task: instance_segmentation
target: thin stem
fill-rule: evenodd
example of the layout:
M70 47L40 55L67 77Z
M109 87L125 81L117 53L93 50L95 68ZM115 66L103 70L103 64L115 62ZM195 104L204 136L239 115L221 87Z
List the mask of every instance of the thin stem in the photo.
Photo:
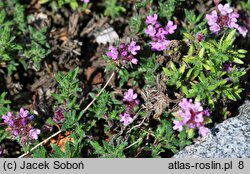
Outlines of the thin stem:
M124 150L126 150L138 143L138 142L142 140L142 138L139 138L139 139L130 145L124 148Z
M114 71L104 86L101 90L96 96L86 107L83 111L83 112L87 112L85 111L88 110L89 107L94 103L97 98L97 96L98 98L107 86L115 74Z
M46 139L41 142L35 146L29 151L18 157L18 158L22 158L29 154L37 148L42 145L46 142L52 138L56 136L62 132L60 129L59 131L55 133ZM104 86L101 90L96 96L86 107L83 111L83 113L87 111L90 106L94 103L97 98L98 97L99 97L104 90L112 79L115 74L115 72L113 72L108 80Z
M35 146L29 151L18 157L19 158L23 158L24 157L33 151L38 147L40 146L52 138L56 136L62 132L61 130L57 132L52 135L38 144Z

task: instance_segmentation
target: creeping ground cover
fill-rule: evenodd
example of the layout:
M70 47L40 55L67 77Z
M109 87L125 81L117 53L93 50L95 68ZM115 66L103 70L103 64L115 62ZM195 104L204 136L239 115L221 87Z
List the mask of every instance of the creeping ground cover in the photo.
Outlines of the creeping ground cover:
M250 97L250 38L250 0L157 0L34 0L30 1L12 0L0 0L0 157L58 158L91 157L116 158L146 158L171 157L185 147L192 144L198 137L204 137L219 123L236 115L239 106Z

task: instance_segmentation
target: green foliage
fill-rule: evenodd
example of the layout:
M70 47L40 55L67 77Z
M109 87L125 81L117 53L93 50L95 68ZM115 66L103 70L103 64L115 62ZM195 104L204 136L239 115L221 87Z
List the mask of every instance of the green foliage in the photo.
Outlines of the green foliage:
M192 40L191 43L188 55L184 56L183 60L186 65L187 66L183 65L179 70L176 69L174 64L169 62L171 69L163 69L165 73L169 78L168 82L167 80L168 85L175 85L177 89L180 87L187 98L194 98L199 101L206 100L210 107L214 109L214 103L217 101L230 99L235 101L240 98L240 94L242 90L239 86L239 82L240 78L246 73L244 68L236 68L236 64L243 64L242 58L243 59L247 51L241 49L236 51L233 47L233 44L236 32L237 31L233 30L225 37L224 35L218 42L215 40L211 40L204 42L196 43ZM233 63L235 64L230 72L227 72L224 68L225 63ZM193 39L189 34L185 34L186 38Z
M172 17L178 3L183 1L185 0L160 0L159 3L159 16L164 17L168 18L167 19L167 20L171 20Z
M79 86L79 80L77 79L77 75L79 70L78 66L74 71L69 71L66 75L61 72L60 72L57 74L55 74L55 78L59 84L58 88L59 90L57 94L52 94L53 97L57 100L57 104L60 105L64 105L66 104L68 110L72 110L73 109L78 110L80 106L77 102L76 103L79 92L83 91L82 90Z
M8 100L6 100L6 96L7 94L8 93L5 92L1 93L0 98L0 120L2 120L2 115L6 114L9 110L10 112L9 104L12 103ZM8 131L7 133L4 127L0 127L0 142L5 138L8 136Z
M143 27L143 21L142 23L143 18L142 17L138 15L139 16L136 16L132 17L129 21L129 25L133 33L134 34L138 34L138 33L142 34L144 32Z
M6 98L7 93L6 92L2 92L4 93L1 93L0 98L0 116L4 115L5 114L10 110L9 105L11 103L8 99L7 101Z
M202 13L201 13L197 16L195 15L195 11L193 10L186 10L186 9L184 10L185 14L185 19L187 23L188 24L184 26L184 28L185 32L195 34L201 31L205 28L206 22L207 21L201 21L203 18L204 14Z
M124 158L125 156L123 151L127 144L127 142L124 142L119 139L118 139L116 143L116 144L105 142L107 141L102 141L102 145L95 141L90 141L91 146L95 149L94 154L98 155L98 157L105 158Z
M72 10L76 10L78 9L82 11L87 8L87 4L82 2L79 3L77 0L40 0L41 5L42 4L46 4L49 3L49 4L53 10L54 11L56 12L61 8L66 5L69 5L70 6Z
M41 31L37 31L31 26L26 24L26 17L24 11L25 10L23 6L15 2L11 8L13 8L13 14L6 13L5 8L8 4L3 4L3 9L0 13L0 67L7 67L9 75L10 74L17 69L15 68L21 63L25 69L32 68L36 70L40 70L41 61L49 52L48 48L50 48L46 42L46 36L45 38L46 28L39 30Z
M47 157L46 154L46 149L42 146L38 146L40 147L36 148L32 154L32 157L35 158L46 158Z
M151 57L140 57L139 63L139 67L135 70L128 69L123 67L118 70L119 76L119 87L122 87L129 79L133 79L133 82L134 84L138 82L139 81L143 82L142 79L147 85L151 85L155 83L155 78L154 73L157 69L159 65L158 64L156 61L156 57L154 53Z
M139 62L139 66L135 68L132 68L128 66L127 67L123 66L124 67L118 67L110 58L105 55L103 57L108 63L108 64L105 69L105 71L118 71L119 77L118 75L119 81L119 87L121 87L128 82L129 79L133 79L133 84L137 83L139 81L144 82L148 85L151 85L155 83L155 77L154 73L157 69L159 66L156 60L156 55L154 54L150 55L152 56L147 57L143 55L140 57Z
M240 1L239 2L244 11L250 11L250 0L246 1L248 2Z
M183 64L178 70L172 61L171 60L169 64L170 68L171 69L164 68L163 66L163 70L167 76L172 77L168 80L168 84L171 85L176 85L177 89L183 86L184 79L183 78L184 73L186 66L186 64Z
M125 109L121 106L122 104L122 102L117 100L113 97L113 94L104 90L100 96L99 95L98 99L89 110L90 112L94 113L94 117L98 120L100 120L106 114L108 114L110 119L117 119L117 116ZM95 98L95 94L91 93L89 94L93 97L91 98Z
M110 16L113 20L116 17L120 16L120 14L126 12L126 10L123 6L119 5L117 5L117 0L105 0L104 2L105 8L104 15L106 16Z
M183 149L186 146L191 144L191 140L190 142L191 137L189 137L187 132L185 129L181 131L179 136L177 139L176 137L173 130L173 126L171 122L165 119L163 120L161 120L161 124L157 126L157 129L153 132L154 138L154 142L151 144L150 145L147 150L152 152L152 157L159 157L159 153L163 153L168 150L173 151L171 152L175 153L179 150Z
M179 143L178 144L181 151L185 146L192 144L192 143L189 139L193 138L194 137L189 137L189 132L184 129L180 132L179 137ZM194 129L189 129L192 130Z
M65 145L65 151L62 151L56 144L50 144L55 152L49 156L51 157L56 158L65 158L78 157L84 144L82 141L85 136L85 132L90 130L89 129L93 126L94 122L90 124L86 123L82 124L81 125L80 120L83 115L84 111L78 112L80 108L80 104L78 103L79 93L83 90L80 88L79 81L77 76L79 69L78 67L73 70L69 71L66 75L61 72L55 74L55 78L59 84L57 93L53 93L52 95L56 100L55 108L61 107L65 108L64 117L65 120L61 128L62 131L71 130L70 138L74 141L68 141Z
M173 128L172 123L166 120L162 120L160 125L159 125L154 133L154 139L155 137L154 143L150 145L150 149L152 150L152 156L154 157L158 157L158 155L162 152L163 152L167 149L171 150L172 152L176 152L177 150L176 148L178 141L175 137L174 133L173 132Z
M83 110L79 113L76 112L80 109L80 105L78 102L78 98L79 94L82 90L79 86L79 80L77 79L77 75L79 70L78 66L74 71L69 71L66 75L61 72L57 73L59 74L55 74L56 79L59 84L57 93L53 93L52 95L56 100L56 106L58 107L62 107L66 109L66 112L64 112L65 121L62 127L62 130L66 130L75 126L76 127L78 126L78 122L82 116L83 114Z
M134 16L130 18L129 23L129 27L131 28L132 34L133 35L139 35L144 33L145 21L145 19L146 15L144 14L138 14L134 15ZM147 6L151 6L153 2L153 0L145 0L143 1L139 1L135 3L135 7L137 11L141 10L142 9L146 9Z
M150 4L150 6L153 2L153 0L144 0L142 1L138 1L135 3L135 7L138 9L144 8L148 5Z
M156 71L159 66L156 60L156 55L154 54L150 56L152 57L141 57L139 61L140 61L140 64L136 71L133 71L131 74L131 78L135 79L134 80L134 83L142 80L143 78L147 85L151 85L155 84L155 76L154 72Z

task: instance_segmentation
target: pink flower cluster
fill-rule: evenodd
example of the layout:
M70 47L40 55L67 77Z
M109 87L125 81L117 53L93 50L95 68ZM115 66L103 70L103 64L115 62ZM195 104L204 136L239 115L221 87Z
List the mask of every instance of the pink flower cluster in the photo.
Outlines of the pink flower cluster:
M85 3L89 3L90 0L80 0L83 1Z
M239 14L235 12L234 13L233 7L232 9L228 3L224 5L220 4L217 5L217 10L213 10L211 13L206 15L206 19L208 20L208 23L210 30L216 34L223 28L237 29L240 34L244 37L246 36L248 31L246 27L240 26L237 23L237 18L239 18Z
M179 104L180 108L175 114L175 115L177 119L173 121L174 125L173 129L176 130L180 131L182 130L184 125L191 129L198 128L199 130L199 134L203 136L205 136L209 131L209 129L205 127L204 126L204 116L208 116L210 115L208 110L204 110L200 102L196 102L193 104L191 99L187 100L185 97Z
M118 50L116 47L112 46L109 47L109 52L106 53L107 56L114 60L121 60L122 64L126 64L126 62L131 62L133 64L137 64L139 60L134 57L140 49L140 46L135 44L138 44L134 41L133 41L128 44L122 43L120 44Z
M2 118L4 121L8 126L7 131L11 132L12 136L15 138L19 136L21 137L21 142L23 143L27 142L28 139L38 139L38 135L39 135L41 131L38 129L32 127L31 122L34 118L33 115L29 114L29 111L22 108L20 108L20 111L18 115L16 116L12 116L14 115L10 112L7 113L7 115L3 115Z
M129 89L128 91L124 93L123 100L123 102L126 108L124 112L121 114L119 114L119 115L121 119L120 121L123 122L124 127L125 126L132 122L133 120L131 116L133 115L133 108L139 104L139 100L137 100L137 95L138 94L134 93L133 89Z
M170 41L166 39L166 35L171 34L173 34L177 28L177 25L174 25L173 21L168 21L167 25L164 27L162 27L160 23L157 20L158 17L157 14L153 14L155 15L147 16L146 22L148 25L145 31L145 35L146 34L153 40L150 43L152 50L161 51L165 50Z
M54 112L53 121L56 123L60 123L64 122L65 119L64 114L64 110L60 108L56 109Z

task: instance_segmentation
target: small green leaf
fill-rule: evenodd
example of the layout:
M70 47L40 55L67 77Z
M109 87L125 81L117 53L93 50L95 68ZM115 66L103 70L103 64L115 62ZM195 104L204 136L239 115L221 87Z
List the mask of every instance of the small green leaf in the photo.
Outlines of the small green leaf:
M183 93L186 95L188 95L188 88L186 86L182 86L181 88Z
M179 71L182 75L185 71L186 65L185 63L179 68Z
M235 29L231 31L228 35L225 40L225 42L232 42L230 41L234 40L236 33L236 29Z
M187 39L191 40L191 41L195 39L194 36L190 35L192 34L187 33L183 33L183 34Z
M212 70L211 69L209 65L205 64L203 64L203 67L208 71Z
M238 53L245 54L249 51L243 49L239 49L238 51L237 49Z
M168 76L171 76L171 73L167 68L163 67L163 69L164 73Z
M241 60L235 57L233 59L234 62L239 64L243 64L245 63Z
M177 71L176 67L172 61L170 61L169 64L172 70Z
M201 48L201 50L200 50L198 55L199 55L200 58L203 58L205 52L205 48Z
M194 45L192 43L189 48L188 55L191 56L194 54Z

